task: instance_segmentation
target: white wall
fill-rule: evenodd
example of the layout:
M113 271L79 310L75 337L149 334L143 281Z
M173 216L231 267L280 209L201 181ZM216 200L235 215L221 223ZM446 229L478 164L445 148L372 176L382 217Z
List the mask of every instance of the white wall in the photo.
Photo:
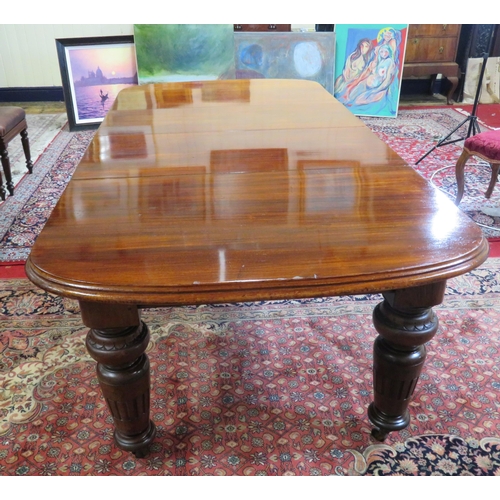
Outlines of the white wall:
M56 38L65 38L122 35L133 35L133 24L106 24L102 25L80 24L10 24L0 25L0 87L49 87L62 85L55 41ZM314 24L297 24L292 26L292 30L314 30Z
M73 25L69 24L39 25L35 24L23 25L8 24L10 25L0 25L0 87L46 87L62 85L57 54L55 39L94 36L127 35L133 34L133 24L119 25Z

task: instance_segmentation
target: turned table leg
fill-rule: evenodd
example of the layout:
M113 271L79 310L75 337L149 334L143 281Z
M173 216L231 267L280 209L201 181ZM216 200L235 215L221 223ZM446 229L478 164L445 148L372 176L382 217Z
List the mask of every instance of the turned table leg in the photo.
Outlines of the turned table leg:
M89 353L97 362L97 374L101 389L115 424L114 438L118 447L133 453L138 457L144 457L155 436L155 427L150 418L150 369L148 357L145 353L149 340L149 330L146 324L140 320L139 312L136 307L84 302L80 301L83 323L89 327L86 343Z
M446 280L438 283L384 293L384 301L375 308L373 315L374 326L379 334L374 343L374 400L369 407L368 416L374 427L371 435L378 440L383 441L389 432L405 428L410 422L408 406L418 381L426 356L425 344L431 340L438 328L438 319L431 307L442 302L446 284Z

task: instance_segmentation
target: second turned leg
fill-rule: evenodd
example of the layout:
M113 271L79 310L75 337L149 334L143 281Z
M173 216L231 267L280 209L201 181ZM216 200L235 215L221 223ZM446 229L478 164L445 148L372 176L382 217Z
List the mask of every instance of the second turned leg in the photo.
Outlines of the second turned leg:
M384 293L384 301L375 308L373 315L374 326L379 334L374 344L374 400L368 410L368 416L375 428L371 434L377 439L383 441L389 432L405 428L411 422L408 407L417 384L426 356L425 344L431 340L438 328L438 320L431 307L442 302L446 281L434 284Z

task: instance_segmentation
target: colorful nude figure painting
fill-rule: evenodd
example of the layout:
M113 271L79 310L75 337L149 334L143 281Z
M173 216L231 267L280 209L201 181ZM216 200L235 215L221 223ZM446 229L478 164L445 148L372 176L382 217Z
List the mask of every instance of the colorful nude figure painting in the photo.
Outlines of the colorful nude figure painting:
M365 116L396 117L398 108L408 25L404 24L382 25L335 25L336 45L334 96L356 115Z

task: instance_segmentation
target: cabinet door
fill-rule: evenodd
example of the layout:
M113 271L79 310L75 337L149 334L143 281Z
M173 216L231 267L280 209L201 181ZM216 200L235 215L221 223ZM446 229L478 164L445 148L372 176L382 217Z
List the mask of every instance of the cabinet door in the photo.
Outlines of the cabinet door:
M291 31L291 24L234 24L234 31Z
M435 37L454 36L458 36L460 29L461 25L457 24L410 24L408 32L408 38L427 36Z
M453 62L455 58L458 39L456 38L413 38L408 40L405 55L405 62L411 63L424 62Z

